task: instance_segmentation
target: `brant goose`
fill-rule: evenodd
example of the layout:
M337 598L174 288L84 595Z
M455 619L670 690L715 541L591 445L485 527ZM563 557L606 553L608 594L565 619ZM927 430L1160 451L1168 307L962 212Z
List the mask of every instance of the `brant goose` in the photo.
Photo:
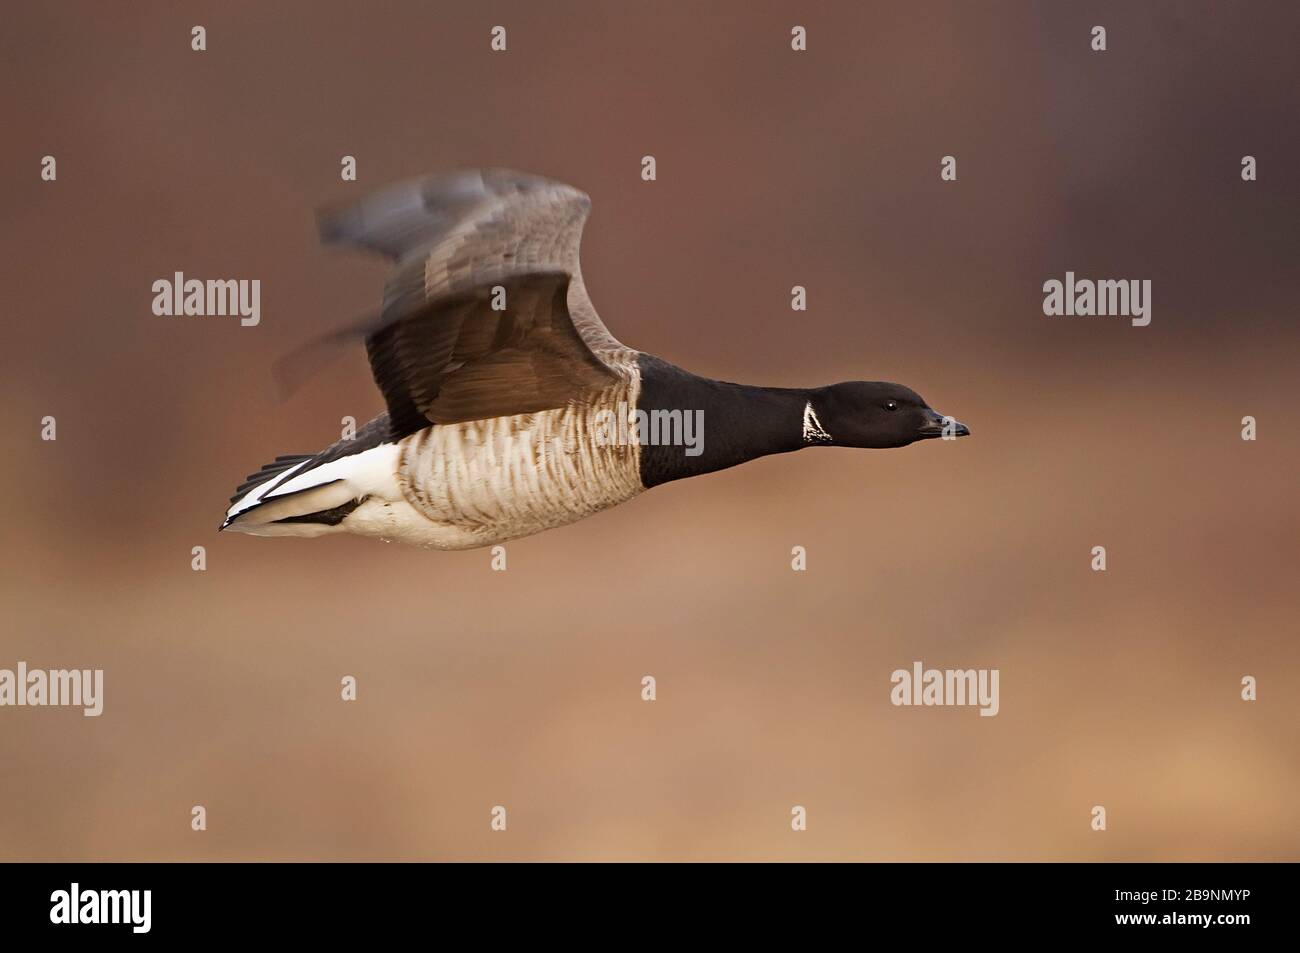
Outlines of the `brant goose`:
M703 378L619 343L607 330L588 299L579 265L579 239L591 203L584 193L558 182L501 169L431 177L391 187L356 204L319 215L322 241L361 246L394 261L379 318L307 346L277 365L283 383L319 362L322 346L364 339L373 375L388 408L354 435L316 454L280 456L238 486L221 529L265 536L309 537L345 532L443 549L466 549L490 545L572 522L633 498L649 487L812 445L893 449L924 439L968 435L966 426L936 413L912 389L887 382L849 382L808 389L747 386Z

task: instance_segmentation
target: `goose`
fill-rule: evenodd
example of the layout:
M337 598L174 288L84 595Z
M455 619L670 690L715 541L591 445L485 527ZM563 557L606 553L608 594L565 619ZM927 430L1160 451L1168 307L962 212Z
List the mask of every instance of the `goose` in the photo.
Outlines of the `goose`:
M482 169L426 177L386 188L356 203L318 213L320 240L376 252L392 261L379 316L301 348L277 364L277 375L290 384L318 359L324 343L364 342L371 370L387 408L352 435L315 454L280 455L239 484L220 529L260 536L310 537L346 533L444 550L481 548L562 526L632 499L651 487L806 447L899 448L921 440L969 436L969 427L934 411L915 391L896 383L856 381L811 388L753 387L702 377L620 343L606 328L589 300L579 263L579 243L591 202L585 193L556 181L508 170Z

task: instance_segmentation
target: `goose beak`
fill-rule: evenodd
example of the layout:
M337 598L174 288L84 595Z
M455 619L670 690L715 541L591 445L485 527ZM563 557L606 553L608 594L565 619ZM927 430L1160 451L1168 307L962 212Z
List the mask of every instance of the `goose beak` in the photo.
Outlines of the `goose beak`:
M927 408L925 421L919 431L919 438L924 439L934 438L955 439L956 437L969 436L971 432L967 426L951 417L947 417Z

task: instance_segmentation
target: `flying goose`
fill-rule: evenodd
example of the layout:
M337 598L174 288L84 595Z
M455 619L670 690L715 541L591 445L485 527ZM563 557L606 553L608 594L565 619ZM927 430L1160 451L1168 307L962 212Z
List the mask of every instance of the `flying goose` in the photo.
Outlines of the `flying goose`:
M622 344L607 331L588 298L579 265L579 242L591 203L586 194L556 181L505 170L476 170L406 182L318 218L323 242L361 246L393 260L379 319L331 339L363 338L374 378L388 408L354 434L318 453L278 457L239 485L220 529L264 536L314 536L349 533L449 550L487 546L574 522L670 481L727 468L763 456L813 445L893 449L924 439L969 435L967 427L932 410L916 392L897 383L857 381L807 389L746 386L701 377ZM280 366L286 378L310 360L310 347Z

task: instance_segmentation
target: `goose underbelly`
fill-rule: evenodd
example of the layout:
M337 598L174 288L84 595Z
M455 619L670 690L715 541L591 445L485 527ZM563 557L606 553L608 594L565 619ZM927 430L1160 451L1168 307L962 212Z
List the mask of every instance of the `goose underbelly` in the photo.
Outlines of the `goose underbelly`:
M612 411L618 400L530 414L432 427L407 437L399 445L398 480L404 503L374 499L364 502L347 520L347 530L442 549L472 548L509 540L573 522L634 497L643 490L639 469L639 448L634 441L619 445L601 439L610 429L599 426L601 408Z
M640 383L634 364L624 366L625 377L588 402L534 413L426 427L394 443L385 442L312 466L299 465L253 487L230 508L224 528L253 535L310 537L346 533L440 549L470 549L494 544L571 523L632 498L645 489L641 471L641 449L634 431L617 423L635 405Z

